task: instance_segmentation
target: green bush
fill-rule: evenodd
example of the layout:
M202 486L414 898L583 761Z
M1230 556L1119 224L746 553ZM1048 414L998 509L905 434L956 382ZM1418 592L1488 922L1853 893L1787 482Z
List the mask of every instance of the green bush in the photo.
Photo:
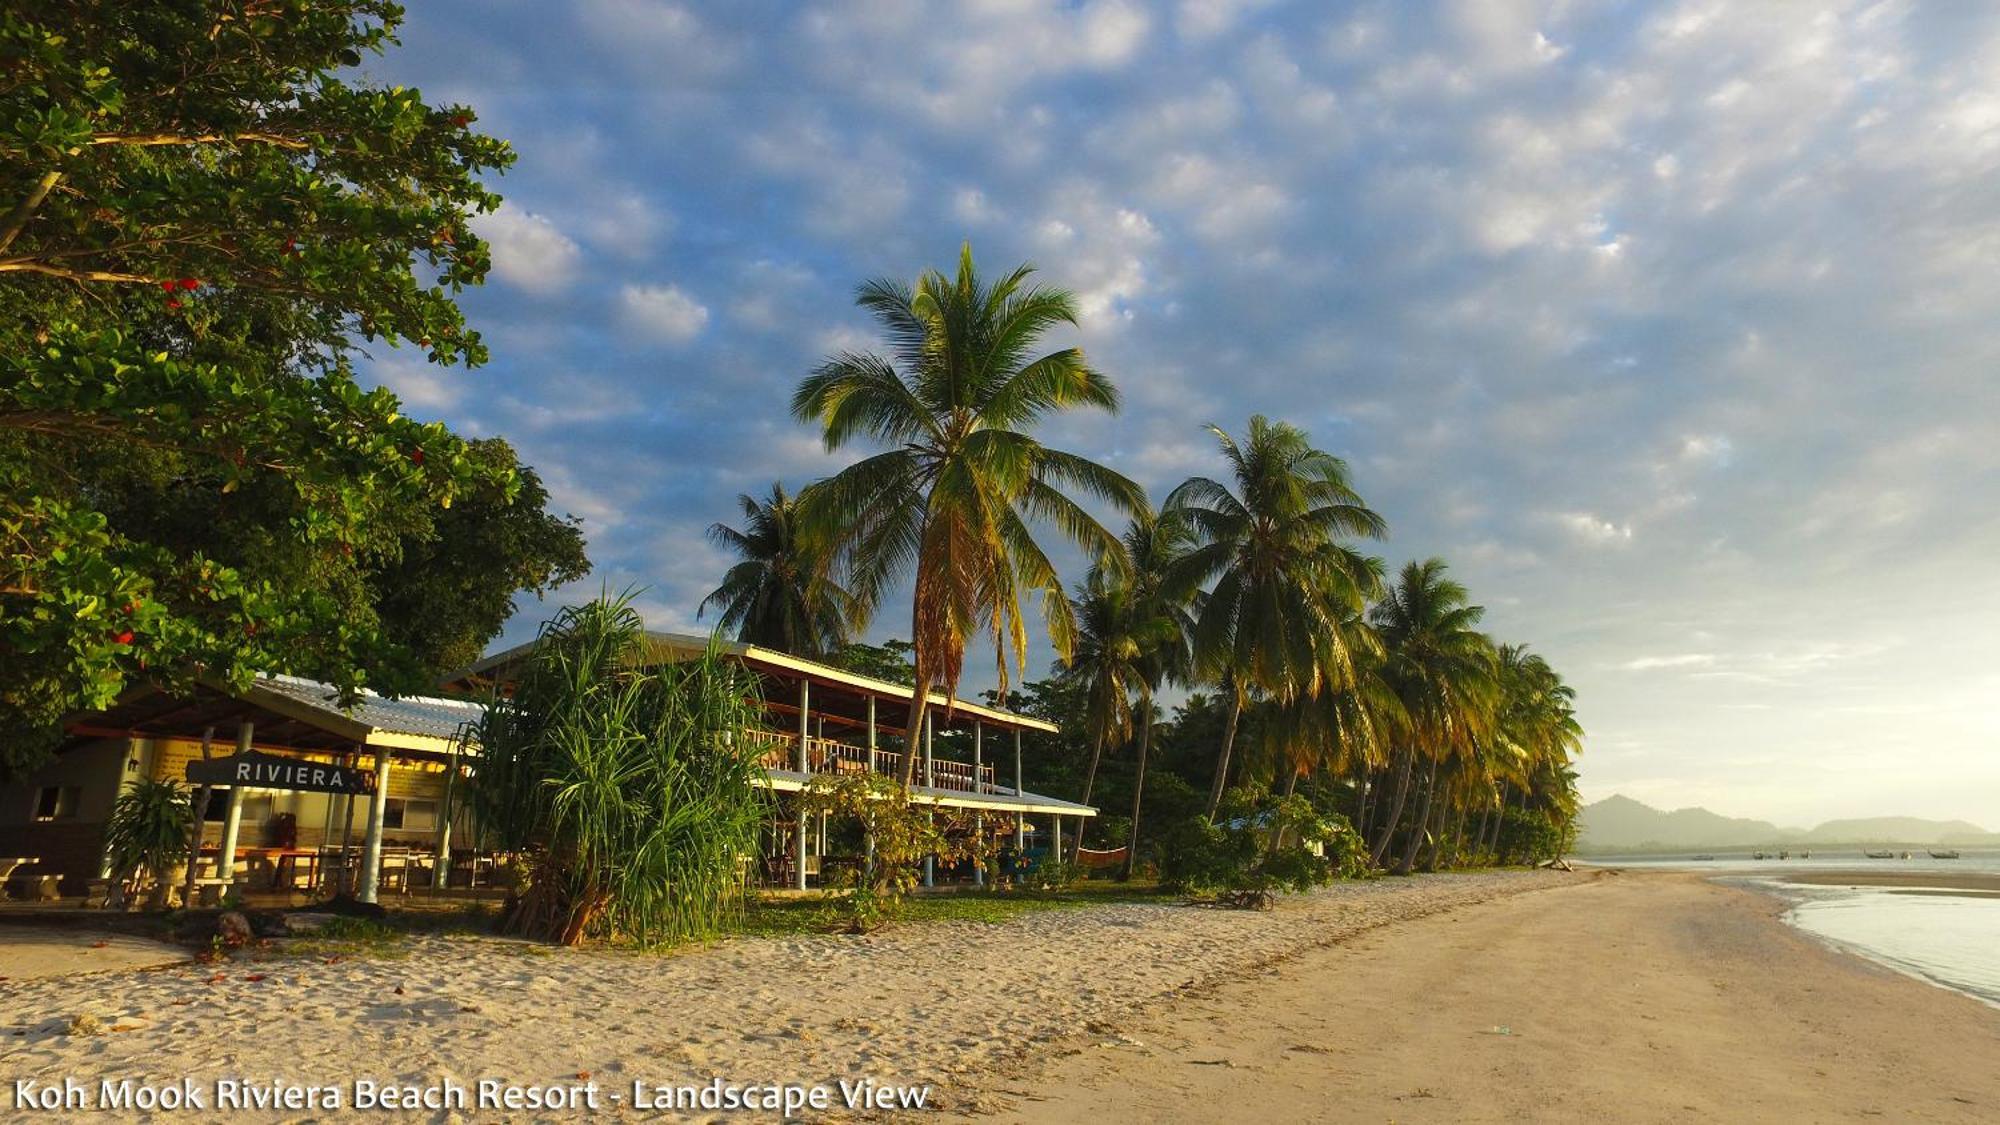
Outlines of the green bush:
M1357 836L1343 821L1318 814L1302 796L1273 799L1254 790L1240 789L1228 793L1214 825L1199 816L1183 817L1166 829L1160 840L1161 882L1171 889L1191 895L1233 896L1243 901L1261 901L1276 892L1300 892L1330 882L1337 874L1358 873L1365 863Z
M188 856L194 817L189 794L173 781L142 780L118 795L105 829L105 845L113 876L120 883L138 880L143 873L154 885L154 907L165 907L169 871Z
M1526 810L1510 807L1503 811L1498 840L1498 853L1502 863L1540 863L1555 859L1561 854L1565 844L1564 831L1547 812L1540 810Z

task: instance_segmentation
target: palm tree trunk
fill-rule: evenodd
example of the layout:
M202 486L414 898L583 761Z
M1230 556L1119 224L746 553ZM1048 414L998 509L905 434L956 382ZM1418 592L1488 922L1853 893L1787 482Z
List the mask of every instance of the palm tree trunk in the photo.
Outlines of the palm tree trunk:
M1119 877L1121 881L1129 881L1135 874L1137 849L1140 833L1141 812L1152 728L1152 705L1150 693L1141 698L1141 722L1132 808L1128 835L1127 852Z
M1483 856L1486 850L1485 844L1489 820L1492 812L1491 805L1484 805L1474 835L1474 849L1475 855Z
M1407 797L1414 755L1412 750L1404 752L1397 768L1397 778L1389 808L1378 828L1379 836L1370 853L1370 867L1381 866Z
M1448 862L1444 865L1456 867L1463 862L1462 850L1469 810L1461 805L1458 809L1454 827L1451 836L1451 844L1448 854Z
M1375 788L1372 783L1373 773L1364 766L1357 771L1355 784L1356 802L1355 815L1351 823L1362 840L1367 840Z
M1436 759L1432 759L1425 778L1423 799L1411 830L1411 834L1396 872L1400 875L1408 875L1413 868L1418 850L1425 841L1431 807L1433 803L1437 764Z
M1088 805L1091 799L1096 775L1098 771L1103 753L1105 739L1101 735L1093 740L1092 753L1079 803ZM1083 827L1080 823L1071 848L1072 862L1081 848L1084 834Z
M1207 810L1207 818L1212 824L1216 816L1226 785L1231 756L1244 701L1240 692L1235 692L1217 763Z

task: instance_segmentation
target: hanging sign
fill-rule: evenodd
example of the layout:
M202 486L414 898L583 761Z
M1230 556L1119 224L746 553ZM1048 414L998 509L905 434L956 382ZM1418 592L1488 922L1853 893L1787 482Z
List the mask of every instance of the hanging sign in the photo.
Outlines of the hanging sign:
M344 794L371 794L375 787L375 778L372 772L250 751L218 759L189 761L185 774L190 782L215 786L259 788Z

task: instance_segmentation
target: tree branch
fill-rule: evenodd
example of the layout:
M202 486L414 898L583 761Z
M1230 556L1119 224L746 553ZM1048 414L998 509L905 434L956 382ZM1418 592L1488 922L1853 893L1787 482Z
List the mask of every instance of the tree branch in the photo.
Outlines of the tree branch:
M81 282L116 282L146 284L156 284L165 279L136 274L112 271L83 269L71 269L36 261L19 260L0 263L0 273L13 272L28 272Z
M0 251L4 251L20 233L30 216L40 205L62 176L62 172L53 170L44 174L26 196L9 211L4 220L0 220Z
M107 134L93 136L89 142L92 146L115 145L134 147L184 146L227 143L250 143L265 144L296 151L309 151L311 146L310 142L296 138L275 134L256 132L243 132L228 134L183 135L171 133Z

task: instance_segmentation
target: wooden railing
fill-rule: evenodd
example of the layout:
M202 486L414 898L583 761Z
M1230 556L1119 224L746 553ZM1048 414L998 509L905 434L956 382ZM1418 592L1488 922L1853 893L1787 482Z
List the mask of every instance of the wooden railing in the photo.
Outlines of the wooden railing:
M867 748L829 739L807 736L805 740L807 773L866 772L870 766ZM931 787L943 790L990 793L995 791L994 771L992 765L981 765L978 786L974 784L973 766L968 763L932 758ZM767 745L761 762L766 768L797 772L798 768L799 735L759 729L745 732L749 738ZM899 752L878 750L875 755L875 773L895 777L900 777L902 757ZM920 786L925 783L923 763L919 759L914 782Z

